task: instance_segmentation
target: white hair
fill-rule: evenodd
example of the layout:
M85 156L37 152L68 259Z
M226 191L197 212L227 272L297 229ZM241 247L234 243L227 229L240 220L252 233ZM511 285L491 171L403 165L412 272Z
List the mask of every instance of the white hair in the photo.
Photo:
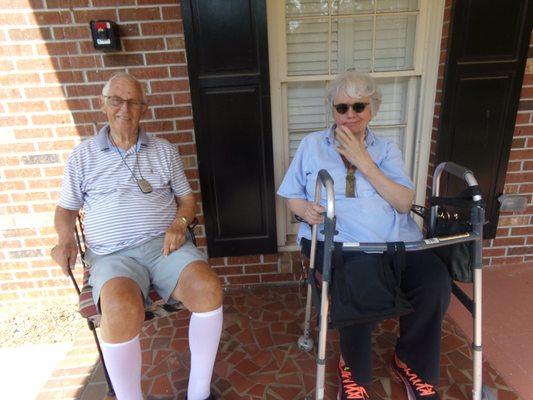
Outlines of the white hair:
M327 85L325 99L327 111L331 114L333 102L336 96L342 91L349 97L357 99L366 97L370 97L370 103L372 116L375 116L379 110L382 98L381 93L374 79L369 74L356 71L355 69L351 69L339 75Z
M146 103L147 101L142 83L138 79L132 75L125 72L118 72L111 76L104 86L102 90L102 95L108 97L112 81L120 78L124 79L128 79L133 82L137 85L141 93L141 98L143 103Z

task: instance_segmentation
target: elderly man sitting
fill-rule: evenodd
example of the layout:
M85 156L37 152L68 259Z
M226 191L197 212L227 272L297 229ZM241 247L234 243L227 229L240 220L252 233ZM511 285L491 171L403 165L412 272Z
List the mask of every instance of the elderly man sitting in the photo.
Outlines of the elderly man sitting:
M86 257L91 269L90 283L93 287L94 300L101 312L101 333L103 354L118 400L141 400L141 352L139 335L144 319L145 302L150 285L154 286L163 299L181 301L192 313L189 330L189 343L191 354L191 367L187 396L189 400L215 399L210 393L210 383L222 327L222 291L217 275L208 265L205 256L186 238L187 226L195 217L195 198L186 179L181 160L175 148L164 139L148 136L139 125L139 120L148 109L141 84L131 75L120 73L113 76L104 87L101 98L101 105L108 122L95 137L83 142L74 149L67 162L60 198L55 215L55 226L58 236L58 243L52 250L51 256L67 274L67 267L74 265L77 255L77 248L74 236L75 221L81 207L85 208L84 227L88 248Z

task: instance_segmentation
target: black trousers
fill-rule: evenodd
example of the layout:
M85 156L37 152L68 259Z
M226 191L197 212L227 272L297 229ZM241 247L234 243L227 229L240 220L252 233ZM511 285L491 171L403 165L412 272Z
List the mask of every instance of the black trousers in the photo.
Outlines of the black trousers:
M396 345L396 352L399 358L404 362L426 382L436 385L439 381L441 325L450 301L451 289L451 280L447 268L433 252L426 250L406 253L406 268L402 276L401 287L414 309L410 314L400 317L400 335ZM346 363L350 368L354 379L358 384L369 385L372 381L371 335L375 324L356 324L339 329L341 353ZM349 257L344 257L344 263L349 262Z

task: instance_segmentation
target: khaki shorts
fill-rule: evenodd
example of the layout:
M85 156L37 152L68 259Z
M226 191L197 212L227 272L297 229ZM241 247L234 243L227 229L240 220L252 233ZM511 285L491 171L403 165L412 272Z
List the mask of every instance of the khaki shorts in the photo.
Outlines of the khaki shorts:
M126 277L132 279L139 285L147 305L149 301L148 295L151 284L165 302L174 302L170 297L177 284L182 270L189 264L196 261L202 261L207 262L206 256L194 246L189 239L178 249L165 257L162 252L164 236L160 236L136 246L105 255L98 255L87 249L86 260L91 269L89 283L93 288L93 302L99 306L100 291L104 284L111 279L119 277Z

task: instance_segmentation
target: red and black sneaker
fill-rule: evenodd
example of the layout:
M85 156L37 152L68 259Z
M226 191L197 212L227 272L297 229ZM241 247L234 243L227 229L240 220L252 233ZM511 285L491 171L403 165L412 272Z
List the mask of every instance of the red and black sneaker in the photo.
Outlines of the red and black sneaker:
M391 363L391 373L396 381L404 385L408 396L408 400L436 400L440 399L438 394L433 385L425 382L410 368L395 355Z
M363 386L359 385L353 380L352 375L349 368L339 359L338 373L339 377L339 390L337 400L353 400L357 399L368 400L369 398L366 390Z

